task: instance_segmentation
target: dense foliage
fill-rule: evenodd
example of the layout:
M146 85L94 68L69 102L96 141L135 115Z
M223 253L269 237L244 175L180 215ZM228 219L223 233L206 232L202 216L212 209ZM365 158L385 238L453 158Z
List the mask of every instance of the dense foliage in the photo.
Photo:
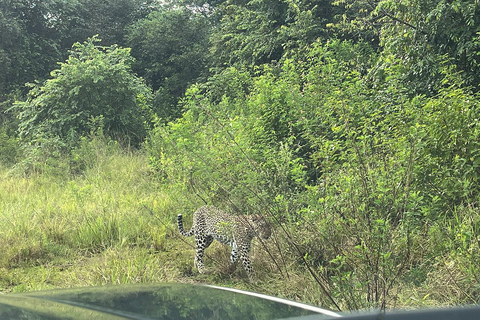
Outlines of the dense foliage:
M89 158L98 153L97 142L107 140L104 148L127 140L140 147L139 154L149 160L150 179L162 185L164 192L172 195L172 209L190 212L205 201L235 213L262 213L273 223L276 232L271 243L264 243L259 275L266 283L286 289L281 293L339 310L436 304L478 303L480 200L480 5L478 1L456 0L404 1L324 0L278 0L173 2L166 6L153 1L109 1L112 10L90 11L95 1L10 1L1 4L0 23L0 62L5 71L0 81L1 109L9 111L3 115L0 136L0 162L21 172L24 163L35 162L43 173L92 174ZM116 245L121 226L106 224L115 241L95 247L96 252ZM179 262L184 277L192 277L193 269ZM31 146L45 150L42 157L34 158ZM25 95L19 84L36 81ZM139 247L149 242L150 232L140 236ZM140 201L134 210L137 215L148 206ZM44 32L31 31L40 18ZM165 209L167 220L173 224L175 214ZM77 33L68 32L78 26L92 26ZM109 28L107 16L117 23L119 28ZM131 15L121 10L120 2L130 9ZM316 297L307 295L315 287ZM74 240L66 236L69 247ZM75 42L71 51L65 48Z
M399 83L394 70L385 76L388 80L370 87L370 74L361 74L364 66L350 62L368 63L373 53L361 44L341 41L314 44L303 59L286 59L280 69L264 69L260 77L233 69L223 74L222 81L240 88L246 88L243 93L232 91L225 92L220 101L210 99L217 87L191 87L184 102L187 110L181 120L155 129L148 145L151 158L169 182L185 183L188 179L207 202L221 203L235 211L265 212L272 220L284 225L283 234L287 243L296 244L287 250L304 257L304 262L317 266L330 285L330 294L341 298L348 308L360 308L372 304L379 306L390 304L398 285L407 277L422 282L427 280L424 275L415 275L418 269L429 268L433 262L422 261L423 257L450 254L446 247L438 251L437 244L421 246L433 240L430 233L446 220L457 216L459 208L475 206L479 196L478 183L479 170L477 156L479 102L475 94L458 83L458 75L451 70L444 70L443 89L434 97L417 96L410 98L410 93ZM474 242L463 244L474 252L475 259L479 258L478 245ZM475 228L478 218L474 217L471 227Z
M0 102L4 100L6 95L12 90L20 88L27 82L46 79L55 67L57 62L63 61L68 56L68 51L75 42L82 42L96 34L100 34L106 45L118 44L123 45L125 29L128 25L146 16L153 8L154 0L111 0L107 1L77 0L73 1L53 0L9 0L0 2L0 60L2 71L0 78Z

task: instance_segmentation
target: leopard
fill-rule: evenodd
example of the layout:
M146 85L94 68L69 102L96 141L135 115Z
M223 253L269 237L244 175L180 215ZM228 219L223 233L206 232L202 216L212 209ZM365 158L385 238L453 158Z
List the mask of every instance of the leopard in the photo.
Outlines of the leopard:
M242 263L244 269L250 279L255 279L255 273L249 255L252 240L257 236L264 239L268 239L272 234L271 226L267 219L261 215L257 214L249 215L234 215L221 210L214 206L206 205L196 210L193 215L193 223L191 228L187 233L183 227L183 219L182 214L178 214L177 218L178 228L181 235L185 237L195 236L195 249L196 253L194 261L194 265L198 270L199 273L204 273L205 269L203 260L204 252L212 243L215 240L232 248L230 259L231 263L235 264L239 257Z

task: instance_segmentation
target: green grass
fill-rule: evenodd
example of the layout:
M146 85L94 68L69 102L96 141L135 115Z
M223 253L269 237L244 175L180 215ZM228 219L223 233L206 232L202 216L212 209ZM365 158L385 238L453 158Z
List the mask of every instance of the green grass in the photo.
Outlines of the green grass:
M81 168L81 173L72 174L63 159L50 159L47 165L38 165L28 175L20 174L22 170L0 167L0 246L2 250L0 257L0 293L21 292L58 288L115 284L161 282L205 282L252 288L240 266L236 271L230 267L228 249L218 244L213 245L205 262L210 271L202 276L193 268L193 238L187 239L180 236L176 228L176 217L180 210L193 207L191 202L181 196L182 191L174 190L162 184L148 165L148 159L141 151L127 152L117 145L94 140L79 149L74 165ZM257 291L264 291L257 286Z
M173 190L162 184L149 167L147 157L141 152L125 152L119 147L94 141L82 151L82 174L70 174L63 163L38 170L34 174L24 175L6 168L0 169L0 244L2 251L0 258L0 292L22 292L58 288L115 284L161 282L202 282L219 284L278 295L285 281L257 245L252 252L255 266L259 271L261 279L256 283L249 283L241 265L233 269L229 262L229 249L220 244L214 243L207 253L206 261L207 273L199 275L193 265L193 238L186 239L180 236L176 229L176 216L181 210L195 206L180 194L185 191ZM279 295L300 300L304 297L293 284L289 286L290 295L285 292Z
M174 217L169 196L162 192L160 185L149 170L146 157L139 153L124 152L114 147L90 160L90 164L81 175L41 173L22 176L4 168L0 170L0 244L2 251L0 258L0 290L6 292L17 292L50 288L97 285L109 283L124 283L166 281L174 279L178 272L172 271L173 263L167 258L161 263L166 250L171 249L166 242L167 235L172 233Z

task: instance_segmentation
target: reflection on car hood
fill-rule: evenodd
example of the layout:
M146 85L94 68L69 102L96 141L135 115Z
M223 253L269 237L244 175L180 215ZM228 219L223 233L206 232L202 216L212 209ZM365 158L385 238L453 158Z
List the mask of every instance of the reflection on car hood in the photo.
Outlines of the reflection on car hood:
M0 319L109 319L226 319L281 319L302 317L318 319L330 319L340 316L333 312L310 306L274 297L232 289L202 285L182 284L156 284L154 285L132 285L69 289L47 291L17 294L10 294L0 295Z
M340 314L315 307L283 299L235 289L203 285L165 283L167 284L109 286L45 291L17 294L0 294L0 319L25 319L29 320L60 319L98 319L102 320L135 319L176 319L219 319L223 320L238 319L250 319L315 320L334 319L340 317L345 320L471 320L480 319L480 307L476 306L459 308L421 310L405 312L379 312Z

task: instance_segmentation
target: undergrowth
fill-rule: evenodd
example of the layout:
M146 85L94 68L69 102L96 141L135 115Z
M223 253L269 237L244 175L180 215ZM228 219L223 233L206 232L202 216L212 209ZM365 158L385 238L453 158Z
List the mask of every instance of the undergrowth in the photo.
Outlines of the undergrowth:
M364 243L361 225L352 226L347 220L320 217L306 222L288 223L273 219L275 232L271 239L261 243L255 239L251 255L257 274L256 282L249 282L242 268L229 263L229 250L221 244L213 244L206 253L206 274L199 275L193 264L193 240L180 237L176 229L175 218L179 212L186 214L186 224L190 225L191 212L203 201L189 187L166 185L149 166L146 154L141 150L127 151L115 143L96 138L85 142L75 152L76 170L71 170L71 163L43 169L36 173L20 174L18 170L2 168L0 182L0 241L2 249L0 260L0 291L5 292L21 292L45 289L113 284L145 283L170 281L212 283L266 293L335 309L332 299L341 310L365 308L382 284L372 282L371 274L380 276L379 281L385 281L395 276L383 298L388 308L446 305L475 302L479 288L476 269L480 262L478 234L479 221L474 207L459 208L452 217L420 226L413 232L400 227L393 229L379 219L375 223L376 233L388 232L390 244L383 243L385 252L382 256L372 256L374 248ZM407 260L396 262L389 252L403 251ZM78 171L78 158L85 162ZM63 175L58 174L58 168L65 170Z

